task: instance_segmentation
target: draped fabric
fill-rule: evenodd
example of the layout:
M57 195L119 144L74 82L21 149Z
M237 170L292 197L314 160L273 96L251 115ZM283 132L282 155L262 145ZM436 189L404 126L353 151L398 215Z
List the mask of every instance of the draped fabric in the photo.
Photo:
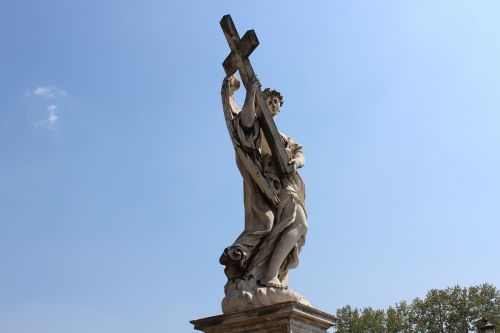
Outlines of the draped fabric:
M227 247L221 257L220 262L226 266L225 272L229 279L246 279L254 278L258 281L264 278L268 263L278 242L281 235L289 228L293 228L296 216L296 211L299 204L305 210L305 187L300 175L296 172L288 175L280 176L278 170L273 164L271 152L257 121L255 121L252 129L245 129L240 124L239 114L235 114L230 126L231 136L236 149L242 149L251 159L265 178L267 182L278 194L280 204L276 205L269 201L254 182L237 154L236 161L243 179L245 219L245 227L243 231L231 246ZM301 236L281 266L278 278L286 286L288 269L296 267L298 263L298 255L305 242L305 236ZM289 137L280 133L290 158L297 158L302 156L302 146L296 143Z

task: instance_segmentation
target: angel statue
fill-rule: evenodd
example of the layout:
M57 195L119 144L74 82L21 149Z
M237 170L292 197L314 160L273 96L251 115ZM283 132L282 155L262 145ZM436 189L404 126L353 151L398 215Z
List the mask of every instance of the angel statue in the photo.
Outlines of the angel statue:
M254 76L247 86L245 101L241 110L237 106L234 93L240 86L240 81L233 75L227 75L223 82L221 93L225 119L236 154L236 162L243 179L244 205L244 230L231 245L225 248L219 262L226 266L225 271L228 281L225 286L225 297L222 302L223 313L229 313L287 301L295 301L306 305L310 305L306 299L288 288L288 273L291 268L297 267L299 254L304 244L308 226L305 205L305 186L297 170L304 166L305 160L301 146L290 137L280 133L277 140L281 140L288 157L288 165L292 166L291 172L284 172L277 167L276 156L259 120L259 107L263 106L257 102L256 95L261 93L272 119L277 116L284 102L282 95L278 91L267 88L261 91L258 79Z

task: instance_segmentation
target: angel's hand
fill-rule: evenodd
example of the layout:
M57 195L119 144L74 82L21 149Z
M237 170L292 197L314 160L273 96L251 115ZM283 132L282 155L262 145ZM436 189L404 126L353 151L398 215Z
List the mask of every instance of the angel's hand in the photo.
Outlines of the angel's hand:
M226 79L229 83L229 87L233 92L239 89L240 87L240 83L239 79L235 76L233 75L229 75Z

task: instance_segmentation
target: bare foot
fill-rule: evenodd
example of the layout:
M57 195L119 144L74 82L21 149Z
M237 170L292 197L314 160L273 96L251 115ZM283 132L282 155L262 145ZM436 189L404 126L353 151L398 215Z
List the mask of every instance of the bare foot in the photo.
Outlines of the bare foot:
M271 287L279 288L283 288L283 286L279 279L276 277L273 278L269 280L260 280L259 283L264 286Z

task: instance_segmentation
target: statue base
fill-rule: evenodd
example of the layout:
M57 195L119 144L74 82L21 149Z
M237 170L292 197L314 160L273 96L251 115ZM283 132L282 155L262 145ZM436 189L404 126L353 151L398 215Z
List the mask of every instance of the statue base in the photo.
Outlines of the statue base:
M285 302L277 304L235 313L204 318L191 321L195 329L207 333L248 333L252 332L267 333L326 333L328 328L332 327L335 323L336 319L334 316L305 305L295 302Z
M287 288L264 287L259 285L255 279L252 278L248 280L237 279L228 281L225 286L224 290L226 295L222 301L222 310L224 314L226 314L254 309L285 302L296 302L311 307L309 301L297 293Z

